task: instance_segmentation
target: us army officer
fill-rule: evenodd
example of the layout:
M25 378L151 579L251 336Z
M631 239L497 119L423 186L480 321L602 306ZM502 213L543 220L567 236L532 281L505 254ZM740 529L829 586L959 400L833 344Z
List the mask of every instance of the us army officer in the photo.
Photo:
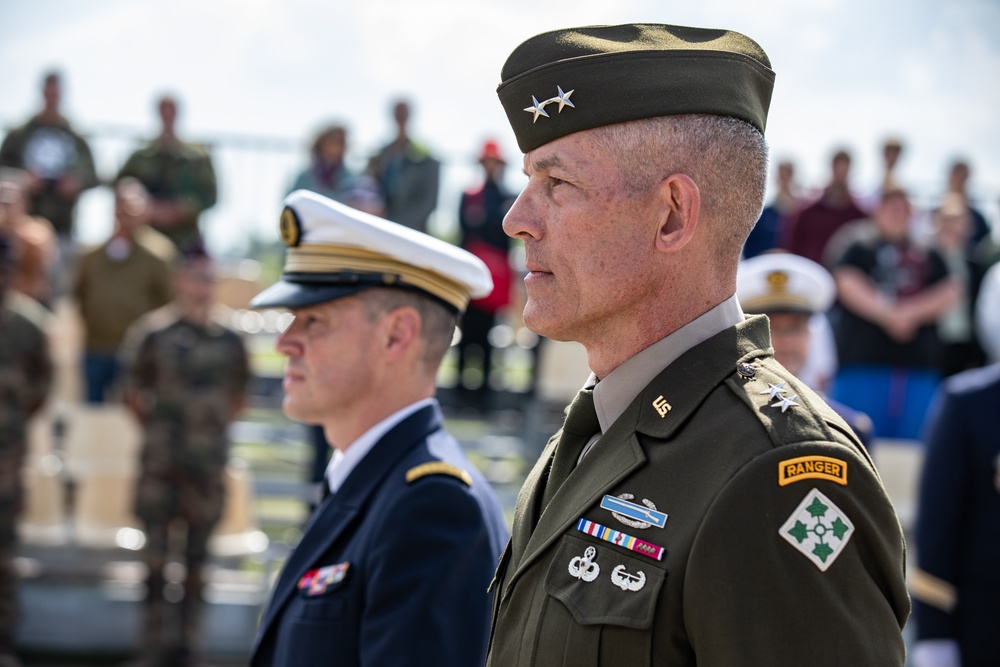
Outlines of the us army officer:
M532 37L513 51L502 69L499 96L523 153L528 183L504 221L505 230L525 243L527 268L524 322L540 335L583 343L593 375L568 410L565 426L547 445L518 496L511 542L493 583L498 598L488 662L492 667L650 665L684 667L879 666L904 664L902 629L910 608L903 577L903 538L893 508L864 449L841 418L773 359L765 316L745 317L734 294L740 248L759 215L765 191L767 156L763 134L774 74L761 47L745 36L721 30L643 24L558 30Z

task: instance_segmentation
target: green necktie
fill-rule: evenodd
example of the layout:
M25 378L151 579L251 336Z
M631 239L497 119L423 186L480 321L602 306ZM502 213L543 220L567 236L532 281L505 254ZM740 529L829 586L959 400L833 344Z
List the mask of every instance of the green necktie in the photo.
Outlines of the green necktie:
M542 511L547 506L557 491L561 487L576 465L583 448L593 435L599 432L600 426L594 404L593 389L581 389L569 407L542 496Z

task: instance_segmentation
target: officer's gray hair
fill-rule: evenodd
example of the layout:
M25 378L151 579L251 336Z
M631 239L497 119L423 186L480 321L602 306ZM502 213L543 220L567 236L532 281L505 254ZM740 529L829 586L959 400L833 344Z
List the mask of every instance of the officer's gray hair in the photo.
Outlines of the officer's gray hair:
M404 306L412 307L419 313L421 320L421 336L427 345L423 360L426 371L435 373L452 341L457 322L457 316L441 303L414 290L394 288L373 287L363 290L358 295L365 307L369 320L374 321L378 316Z
M702 215L711 221L719 259L727 264L735 261L763 208L768 172L768 149L763 135L749 123L735 118L711 115L681 115L652 118L605 126L595 130L595 136L619 167L625 188L636 195L646 193L653 184L675 173L684 173L693 179L700 189Z

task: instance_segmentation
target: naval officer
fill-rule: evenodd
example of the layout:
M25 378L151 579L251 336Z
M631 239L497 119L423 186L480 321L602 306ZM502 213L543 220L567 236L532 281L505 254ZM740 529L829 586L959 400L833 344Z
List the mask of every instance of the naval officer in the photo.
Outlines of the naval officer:
M508 533L499 503L484 479L463 455L456 441L443 430L441 412L434 397L437 369L451 341L457 318L470 300L488 294L492 285L486 265L469 253L421 233L350 208L316 194L298 190L287 197L280 228L288 249L282 280L255 297L253 307L289 307L296 318L277 340L277 350L289 358L283 384L285 414L301 422L321 425L335 450L326 475L329 493L310 518L301 541L285 563L259 627L249 663L253 666L465 666L483 663L491 610L486 587Z
M1000 625L1000 578L997 567L1000 560L1000 444L997 434L1000 423L1000 362L989 366L956 374L943 383L928 418L925 436L927 448L920 481L915 534L916 561L910 579L916 629L911 661L913 667L989 667L1000 665L1000 645L995 634ZM978 311L985 321L1000 321L1000 299L980 294ZM982 329L984 347L1000 351L1000 328Z
M776 360L795 376L801 377L813 350L812 322L815 317L824 318L835 300L836 288L833 276L822 266L804 257L784 252L768 252L740 262L737 278L737 296L745 313L764 314L768 316L771 342ZM870 447L873 439L873 423L867 415L823 396L824 400L847 422L866 448Z
M527 271L524 322L540 335L583 343L593 375L569 408L564 426L545 447L517 499L511 540L492 583L496 598L488 666L557 666L783 667L902 666L905 658L901 629L910 611L904 580L904 542L898 519L864 448L838 414L773 359L766 316L745 317L735 294L740 249L762 208L767 169L764 129L774 75L764 51L746 36L722 30L641 24L556 30L530 38L512 52L502 69L498 94L523 153L528 183L503 222L506 232L525 243Z

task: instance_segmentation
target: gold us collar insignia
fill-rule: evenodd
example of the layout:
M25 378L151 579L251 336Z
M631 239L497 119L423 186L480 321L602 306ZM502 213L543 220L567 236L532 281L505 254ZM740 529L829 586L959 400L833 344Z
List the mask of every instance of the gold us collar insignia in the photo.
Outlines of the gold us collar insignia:
M533 105L522 110L534 114L533 123L538 121L539 116L550 117L549 113L545 109L546 106L554 103L559 105L556 113L561 113L564 107L568 106L575 109L575 104L569 100L575 89L564 93L560 86L557 85L557 95L538 103L537 99L533 94L532 99Z

